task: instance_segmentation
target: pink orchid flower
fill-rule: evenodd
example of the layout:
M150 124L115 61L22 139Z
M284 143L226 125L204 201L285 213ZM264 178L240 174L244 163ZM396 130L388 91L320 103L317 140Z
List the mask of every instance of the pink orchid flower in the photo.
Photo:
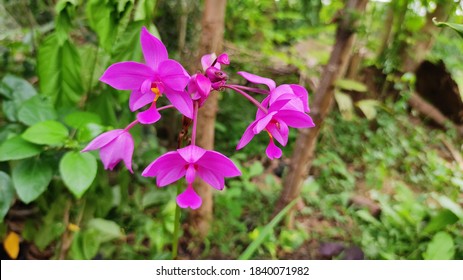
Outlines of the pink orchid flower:
M266 152L267 156L271 159L280 158L282 154L281 149L276 146L274 142L274 139L278 141L283 147L287 144L289 131L288 127L301 128L306 128L315 126L311 117L300 110L293 110L292 105L288 105L294 96L289 94L290 95L283 95L278 99L275 100L270 106L267 113L266 113L259 109L256 115L256 120L249 125L245 131L237 146L237 150L241 149L245 146L252 140L254 136L265 130L268 134L270 139Z
M163 187L185 177L187 182L187 187L185 191L177 196L177 202L180 207L185 208L189 207L193 209L199 208L202 203L201 197L197 194L193 188L193 182L197 175L203 180L214 188L220 190L224 189L224 178L229 177L240 176L241 172L229 158L217 152L203 149L195 145L191 145L165 154L161 156L153 162L143 171L142 176L149 177L157 177L156 182L159 187Z
M262 102L262 106L268 106L274 103L275 101L284 99L285 98L290 101L285 105L284 109L293 110L297 110L303 112L310 113L308 101L308 94L307 90L303 87L299 85L293 84L284 84L277 87L275 82L271 79L252 74L247 72L242 71L237 73L247 80L252 83L258 84L262 84L266 85L269 89L269 94Z
M200 105L201 107L208 97L212 89L211 86L211 81L201 73L199 73L192 76L188 84L188 91L191 95L192 100L199 100L199 107Z
M220 89L224 85L228 79L228 75L225 72L221 71L221 64L228 65L230 62L227 53L221 53L218 57L213 53L202 56L201 61L202 67L205 73L205 76L210 80L212 88L216 90Z
M140 40L143 54L145 60L145 64L131 61L121 62L113 64L105 71L100 80L118 90L131 90L132 92L130 97L129 106L132 111L136 111L146 105L151 104L150 108L143 112L138 114L137 117L140 123L147 124L154 123L161 117L156 108L156 101L163 95L184 115L189 118L193 118L193 104L189 95L185 90L187 84L190 78L183 66L176 61L168 58L168 54L166 48L162 42L149 32L144 26L141 31Z
M81 152L87 152L87 151L100 149L100 157L103 163L105 169L113 170L116 165L122 160L129 171L133 174L132 165L132 158L134 147L134 143L133 139L131 135L127 129L116 129L104 133L100 135L90 142Z

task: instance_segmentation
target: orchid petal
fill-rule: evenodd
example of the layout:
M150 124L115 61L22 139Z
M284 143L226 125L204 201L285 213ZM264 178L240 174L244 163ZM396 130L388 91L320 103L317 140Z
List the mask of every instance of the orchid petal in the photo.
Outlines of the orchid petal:
M187 92L183 91L166 91L165 94L166 98L171 102L173 106L179 110L183 115L191 119L193 118L193 102L191 98Z
M264 84L268 86L270 90L271 90L275 89L276 85L274 81L268 78L262 77L257 75L242 71L238 72L236 72L251 83L260 84Z
M310 113L309 103L308 98L308 94L307 90L303 87L299 85L293 84L290 85L290 86L295 94L297 96L298 96L302 103L304 107L304 112L309 113Z
M178 153L183 159L185 161L188 163L196 163L206 152L206 150L200 147L194 145L190 145L188 146L177 150Z
M254 122L249 125L246 129L241 138L236 148L236 150L240 150L241 149L249 143L253 138L255 136L254 129L256 122L255 120Z
M201 64L203 69L203 71L207 71L205 70L213 65L212 64L217 57L215 53L211 53L213 54L207 54L202 56L201 60ZM220 64L214 66L219 69L221 69Z
M266 116L262 118L259 120L257 120L256 125L253 131L254 131L255 134L261 133L260 132L265 129L265 127L269 124L273 117L277 112L271 112Z
M223 190L224 186L224 177L220 174L218 174L211 170L207 168L203 167L199 168L198 168L197 172L198 176L211 186L216 189L219 190Z
M283 146L286 146L288 139L289 129L286 123L282 121L279 121L278 123L279 125L279 129L276 124L267 126L267 129L269 132L274 138L276 140Z
M157 186L161 187L165 186L174 182L185 176L186 171L185 167L187 164L177 151L173 152L169 152L161 156L150 164L145 169L142 173L142 176L147 177L157 177Z
M236 166L229 158L218 152L214 151L206 151L202 157L196 162L200 168L206 168L211 170L225 177L229 177L240 176L241 174L240 170Z
M314 127L315 125L311 117L303 112L291 110L279 110L277 114L277 118L282 120L282 121L286 122L287 125L296 128L305 128Z
M267 153L268 158L272 160L276 158L280 158L282 156L282 152L281 149L276 146L272 139L271 138L268 146L266 150L266 155Z
M145 124L152 124L158 121L161 117L161 116L156 107L156 103L154 102L153 102L149 109L146 110L137 114L137 119L140 123Z
M116 89L121 90L139 90L145 81L154 77L154 72L151 68L144 64L128 61L130 62L124 62L116 63L110 66L104 73L101 77L100 80Z
M122 160L123 160L128 170L133 173L131 165L132 158L134 146L133 139L129 132L124 131L113 141L104 146L100 150L100 157L104 165L105 169L113 170L116 165Z
M228 65L230 64L230 61L227 53L224 53L220 54L217 58L217 62L221 64Z
M140 37L140 41L142 49L146 64L154 70L157 70L160 63L168 59L168 53L165 46L159 39L153 36L144 26L141 31Z
M131 111L135 111L139 109L148 104L152 103L154 99L156 96L153 92L149 92L143 93L138 90L136 90L131 93L129 101L129 107Z
M191 184L189 184L186 190L182 193L178 195L176 200L178 205L182 208L186 208L190 207L192 209L196 209L200 207L202 203L202 200L200 196L196 193Z
M104 133L98 136L87 145L82 151L82 152L86 152L91 150L95 150L101 148L109 143L115 139L125 131L122 129L116 129Z
M185 70L181 64L174 60L170 59L163 61L159 64L158 73L161 80L164 85L175 91L183 91L186 87L190 79Z

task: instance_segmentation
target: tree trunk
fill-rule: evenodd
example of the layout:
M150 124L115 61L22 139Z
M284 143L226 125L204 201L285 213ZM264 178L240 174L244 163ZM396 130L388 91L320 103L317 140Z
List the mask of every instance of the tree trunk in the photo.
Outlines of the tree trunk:
M302 184L307 175L312 164L317 138L324 120L330 110L333 98L335 81L342 75L341 69L345 69L351 53L354 39L354 31L355 25L353 11L355 10L360 13L365 9L367 0L349 0L346 4L337 28L335 45L331 53L330 59L324 70L318 87L315 94L315 98L312 107L311 115L316 125L314 128L306 129L301 129L296 141L296 143L289 167L289 171L284 181L284 186L275 210L275 214L282 209L289 203L300 195Z
M214 52L218 54L222 51L226 0L206 0L203 13L201 38L199 48L199 62L202 55ZM190 233L195 237L202 238L206 237L209 231L212 218L213 209L212 196L212 191L211 187L201 180L194 181L194 188L201 197L203 201L202 207L190 213L189 223L191 224ZM205 104L199 111L198 118L197 139L196 144L205 149L213 149L214 145L214 127L218 105L217 92L212 92Z

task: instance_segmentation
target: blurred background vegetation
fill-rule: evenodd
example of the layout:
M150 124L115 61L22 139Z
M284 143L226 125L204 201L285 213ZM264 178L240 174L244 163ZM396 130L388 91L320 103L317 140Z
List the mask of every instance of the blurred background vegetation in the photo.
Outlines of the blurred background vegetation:
M408 58L422 50L430 68L424 68L423 81L451 81L453 96L461 101L463 84L463 40L455 30L446 27L432 32L432 45L423 46L423 31L430 22L429 16L445 10L439 20L463 24L463 2L448 0L371 0L364 13L357 15L361 24L354 29L357 35L346 76L336 82L335 105L322 129L313 166L305 181L295 216L267 230L289 161L298 131L292 130L282 159L270 162L263 153L267 139L260 135L243 150L235 151L236 144L247 126L254 118L255 108L244 99L228 91L220 92L215 141L216 149L233 159L242 170L243 177L227 181L225 191L214 193L214 215L209 236L201 244L188 242L188 236L182 237L179 259L236 259L255 240L262 241L252 256L257 259L332 259L355 258L378 259L463 259L463 146L458 129L463 123L463 108L442 128L409 106L408 100L417 88L419 75L407 65ZM0 236L3 244L2 258L41 259L170 259L175 205L175 187L157 188L154 181L139 175L146 165L164 152L173 149L180 125L180 115L168 112L156 126L135 127L131 132L135 140L134 175L119 165L113 172L104 170L97 153L83 154L78 153L90 140L104 131L125 126L135 117L127 105L129 94L117 91L97 80L111 63L130 60L142 61L139 33L143 25L165 42L171 57L179 60L189 69L195 69L203 4L200 0L1 0L0 5ZM225 69L233 82L244 83L235 73L241 70L272 78L279 83L299 83L305 86L312 97L333 45L336 25L345 1L335 0L228 0L225 19L225 51L230 55L231 65ZM428 101L443 99L445 92L435 90L433 98L423 94ZM188 215L183 215L183 223L188 225ZM414 66L425 67L420 60Z

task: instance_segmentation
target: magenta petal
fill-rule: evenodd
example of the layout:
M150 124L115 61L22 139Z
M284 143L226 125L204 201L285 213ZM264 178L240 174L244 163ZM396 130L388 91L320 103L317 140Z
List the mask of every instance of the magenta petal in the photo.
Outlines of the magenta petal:
M303 112L291 110L279 110L277 114L278 119L280 119L285 122L289 126L297 128L305 128L314 127L315 125L311 117Z
M140 38L141 45L146 64L152 68L152 69L157 70L160 63L168 59L168 53L163 43L157 38L153 35L147 30L144 26L141 31Z
M293 84L290 85L290 86L295 94L301 101L304 107L304 112L309 113L310 113L309 103L308 98L308 94L307 90L303 87L299 85Z
M182 208L186 208L190 207L192 209L196 209L200 207L202 203L202 199L201 198L194 190L191 184L189 184L187 188L184 192L179 195L178 195L176 200L178 205Z
M229 177L240 176L241 174L240 170L236 166L229 158L218 152L214 151L207 151L197 162L198 166L199 166L198 170L204 167L225 177Z
M206 152L206 150L200 147L192 145L188 146L177 150L178 153L183 159L185 161L188 163L196 163Z
M193 118L193 102L191 98L187 92L183 91L166 91L165 94L166 97L172 104L176 108L185 116L191 119Z
M267 153L268 158L272 160L276 158L280 158L282 156L282 152L281 149L276 146L272 139L271 138L268 146L266 150L266 155Z
M202 67L204 72L205 70L211 66L212 66L212 64L217 57L216 57L215 53L211 53L213 54L207 54L202 56L201 61ZM219 70L221 69L220 64L216 64L215 67L219 69Z
M267 126L267 129L269 132L274 138L276 140L283 146L286 146L288 139L289 129L285 122L281 121L279 121L279 129L275 124Z
M144 111L137 114L137 119L140 123L145 124L152 124L158 121L161 117L161 116L157 109L154 102L153 105L148 109Z
M265 127L269 124L273 117L276 113L277 112L271 112L266 116L262 118L259 120L257 120L256 125L253 131L254 131L255 134L261 133L260 132L265 129Z
M157 186L162 187L172 183L180 179L185 175L187 162L180 156L178 152L168 152L157 159L149 165L145 169L142 173L142 176L147 177L156 177Z
M198 91L201 96L206 97L208 96L211 90L211 84L210 80L203 75L201 74L197 74L196 80L197 88Z
M236 150L242 149L245 146L252 140L255 135L254 130L254 126L255 128L256 121L255 121L249 125L246 129L241 138L236 148Z
M145 81L154 77L154 72L151 68L144 64L128 61L130 62L124 62L116 63L110 66L104 73L101 77L100 80L116 89L121 90L139 90Z
M106 145L110 142L117 138L120 134L124 133L124 129L116 129L104 133L98 136L87 145L82 151L82 152L86 152L90 150L95 150L100 148Z
M219 190L223 190L224 186L224 178L222 175L215 172L214 171L204 167L200 167L202 168L198 168L197 172L198 176L211 186L216 189Z
M230 64L230 61L227 53L224 53L220 54L217 58L217 62L221 64L228 65Z
M257 84L264 84L268 86L270 90L271 90L275 89L276 85L274 81L268 78L263 77L252 74L247 72L241 71L239 72L237 72L237 73L250 82Z
M146 79L148 80L145 80L142 84L140 89L141 93L145 94L151 92L152 92L151 89L152 81L150 79Z
M123 160L128 170L133 173L131 165L134 146L133 139L129 132L124 131L124 132L111 142L104 146L100 150L100 157L104 165L105 169L113 170L116 165L122 160Z
M186 87L190 79L189 75L186 72L182 65L176 61L168 59L169 60L162 61L159 66L158 73L161 80L164 85L175 91L183 91Z
M148 104L152 103L154 99L156 96L153 92L149 91L150 92L143 93L138 90L133 90L130 96L129 103L129 107L131 111L135 111L139 109Z

